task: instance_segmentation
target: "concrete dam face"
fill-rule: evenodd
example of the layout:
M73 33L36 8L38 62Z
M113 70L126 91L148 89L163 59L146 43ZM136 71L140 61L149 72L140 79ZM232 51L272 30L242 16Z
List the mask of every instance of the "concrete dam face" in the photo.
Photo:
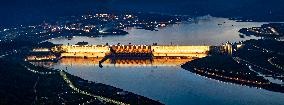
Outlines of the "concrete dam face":
M86 57L90 58L97 57L97 58L106 56L112 54L119 56L138 56L150 55L153 57L175 57L196 58L201 58L207 56L210 50L210 46L163 46L157 45L153 46L147 45L114 45L110 46L102 45L63 45L61 46L57 46L52 48L52 51L55 52L60 53L62 58L63 57Z

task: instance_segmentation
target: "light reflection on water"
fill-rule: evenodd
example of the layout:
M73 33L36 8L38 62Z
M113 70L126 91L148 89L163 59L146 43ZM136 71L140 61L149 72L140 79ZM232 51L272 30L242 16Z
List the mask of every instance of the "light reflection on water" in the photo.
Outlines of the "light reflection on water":
M127 66L117 64L105 63L103 68L99 67L96 59L91 60L82 60L66 59L60 61L52 67L66 70L67 66L67 72L84 79L101 83L117 87L152 99L161 101L163 103L170 105L206 105L210 104L227 105L283 105L284 101L284 94L272 92L260 89L252 88L245 86L224 83L196 75L188 71L182 69L179 65L185 61L180 62L174 61L165 61L163 66L152 65L152 64L144 66L139 63ZM64 38L57 38L49 41L58 44L75 44L80 41L86 41L90 44L103 44L107 43L112 44L118 44L116 43L126 44L130 43L135 44L151 44L155 42L159 44L169 44L171 43L181 45L219 45L228 41L234 42L242 40L251 39L247 37L245 39L239 38L238 30L241 28L259 26L264 23L258 23L236 22L222 18L211 18L213 17L204 20L200 20L190 23L174 25L157 31L148 31L136 29L128 30L130 34L122 36L110 36L98 38L76 37L71 40L68 40ZM141 61L147 64L148 61ZM161 65L161 62L157 64Z
M139 63L135 66L123 66L105 63L103 68L99 68L97 60L88 60L84 62L83 58L74 60L74 58L67 58L60 61L52 67L65 70L67 67L67 72L80 77L84 79L113 86L141 95L145 96L152 99L161 101L163 103L170 105L186 105L190 104L197 105L208 105L208 103L212 103L220 105L256 105L254 104L263 105L267 105L271 104L276 105L280 105L284 102L283 98L284 94L272 92L260 89L253 88L232 84L219 82L219 81L210 79L196 75L188 71L182 69L177 63L173 62L173 65L167 66L158 66L144 65L137 66L141 63ZM166 63L169 65L172 61ZM163 64L162 62L159 63Z

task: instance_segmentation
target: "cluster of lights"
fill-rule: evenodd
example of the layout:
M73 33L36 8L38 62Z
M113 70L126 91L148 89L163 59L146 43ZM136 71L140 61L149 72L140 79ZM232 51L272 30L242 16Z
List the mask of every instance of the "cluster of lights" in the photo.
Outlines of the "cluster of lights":
M215 73L213 73L206 71L200 69L194 68L195 71L206 74L207 75L213 76L229 80L237 81L245 83L255 84L260 85L266 85L270 83L266 83L254 80L249 80L243 79L236 77L231 77L225 76Z

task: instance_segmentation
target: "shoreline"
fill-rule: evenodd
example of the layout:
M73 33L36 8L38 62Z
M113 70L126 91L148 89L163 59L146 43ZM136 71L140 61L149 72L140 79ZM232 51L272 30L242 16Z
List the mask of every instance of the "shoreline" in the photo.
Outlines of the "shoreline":
M65 81L68 85L66 86L70 86L73 90L79 92L77 93L82 93L82 95L85 95L93 97L102 101L105 101L109 103L126 105L129 104L138 104L157 105L163 105L163 104L159 102L137 94L126 91L123 90L112 86L106 85L101 83L97 83L88 81L76 76L74 76L62 70L56 70L52 68L47 68L35 66L31 65L33 64L28 64L30 69L33 68L35 69L34 72L35 73L43 75L48 74L56 74L54 75L60 74ZM37 69L40 69L40 71L35 70ZM49 73L44 73L44 72L48 72ZM27 61L26 64L28 63ZM55 73L50 73L53 72Z

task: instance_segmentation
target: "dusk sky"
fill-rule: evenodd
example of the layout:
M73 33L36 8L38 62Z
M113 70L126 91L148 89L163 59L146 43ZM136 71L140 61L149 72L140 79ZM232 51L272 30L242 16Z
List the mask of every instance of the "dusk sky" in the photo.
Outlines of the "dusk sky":
M108 11L131 11L154 12L159 12L175 14L200 15L205 15L210 14L214 16L219 16L223 17L232 16L254 16L258 15L269 17L273 12L273 16L282 17L283 12L282 10L283 6L281 6L284 2L283 0L225 0L6 0L1 2L0 7L1 16L0 25L26 24L33 23L37 23L46 19L50 19L57 18L61 16L72 15L79 15L87 13L91 11L101 10Z

